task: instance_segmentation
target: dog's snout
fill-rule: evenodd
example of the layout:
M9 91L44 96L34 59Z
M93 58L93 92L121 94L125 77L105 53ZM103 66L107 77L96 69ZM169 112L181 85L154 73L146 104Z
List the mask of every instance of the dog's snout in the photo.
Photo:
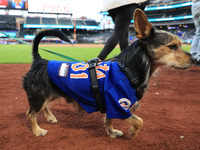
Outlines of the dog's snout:
M197 61L197 59L195 57L191 56L190 58L194 65Z

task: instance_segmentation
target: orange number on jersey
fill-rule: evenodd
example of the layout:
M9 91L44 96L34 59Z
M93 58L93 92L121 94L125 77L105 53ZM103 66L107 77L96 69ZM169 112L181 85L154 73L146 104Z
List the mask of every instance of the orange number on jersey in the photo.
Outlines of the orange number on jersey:
M89 65L88 64L80 63L75 63L77 64L72 64L71 67L73 71L85 71L88 67ZM82 79L83 78L88 78L88 75L85 73L81 73L77 74L70 74L70 78Z
M88 64L78 63L76 64L72 64L71 68L72 68L73 71L85 71L88 67L89 65Z
M97 70L100 69L104 71L110 70L109 69L109 68L106 63L105 65L104 63L104 66L100 65L96 67L97 79L104 78L105 78L105 73L101 72L103 71Z
M86 73L83 73L79 74L70 74L70 78L74 78L79 79L88 78L88 75Z
M109 70L109 66L106 65L108 64L100 65L102 64L97 64L99 65L94 68L96 68L97 78L97 79L104 78L105 78L105 73L102 71L106 71ZM87 64L82 63L78 63L76 64L72 64L71 66L72 70L76 72L77 71L84 71L90 66ZM88 78L88 75L87 74L83 72L84 73L74 74L70 74L70 77L73 78L80 79L84 78Z

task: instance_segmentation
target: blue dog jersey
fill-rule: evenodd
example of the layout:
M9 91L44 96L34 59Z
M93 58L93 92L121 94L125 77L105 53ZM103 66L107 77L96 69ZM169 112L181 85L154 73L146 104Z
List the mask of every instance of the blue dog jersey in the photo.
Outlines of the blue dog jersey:
M129 109L137 100L136 94L136 90L132 88L130 82L117 63L118 62L114 62L108 61L110 62L103 62L99 63L96 67L97 78L99 83L100 88L101 98L105 101L107 117L110 118L119 118L123 119L131 116ZM59 88L70 96L75 100L89 113L99 111L97 105L94 94L91 89L91 84L89 71L87 63L79 62L54 61L53 61L49 61L47 69L48 69L48 74L50 78Z

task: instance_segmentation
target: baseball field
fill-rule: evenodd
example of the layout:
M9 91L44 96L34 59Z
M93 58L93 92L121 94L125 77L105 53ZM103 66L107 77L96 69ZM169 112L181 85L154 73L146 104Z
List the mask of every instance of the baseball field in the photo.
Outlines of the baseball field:
M136 138L131 138L128 133L130 125L122 120L116 120L114 127L123 131L124 135L115 139L108 137L103 122L104 115L98 112L90 114L86 113L82 116L77 115L72 106L68 104L62 99L52 102L50 109L58 120L58 124L51 124L46 121L42 111L38 116L38 124L43 128L47 129L48 133L43 137L37 137L32 134L31 128L25 114L29 107L27 97L22 86L22 78L31 67L31 47L26 45L0 45L0 150L23 150L27 149L36 150L86 150L165 150L200 150L200 67L192 67L186 70L178 70L171 68L162 67L159 71L159 75L151 78L149 86L148 94L144 96L141 101L141 105L134 113L144 119L144 125ZM102 49L103 45L84 44L66 45L54 45L41 45L42 48L62 54L71 57L80 61L84 61L96 57ZM41 56L46 59L63 60L65 59L40 50ZM107 57L112 57L116 55L121 51L117 48ZM184 45L183 49L189 51L191 45Z

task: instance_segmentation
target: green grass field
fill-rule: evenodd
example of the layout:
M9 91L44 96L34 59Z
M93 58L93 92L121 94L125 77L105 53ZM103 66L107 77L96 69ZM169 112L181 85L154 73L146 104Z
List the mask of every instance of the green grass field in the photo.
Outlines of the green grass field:
M0 45L0 62L1 64L10 63L31 63L32 61L31 50L31 46L22 44L18 45ZM97 56L102 49L100 46L100 48L98 47L41 47L43 48L52 51L71 57L80 61L86 61L92 58L98 57ZM41 50L39 51L43 59L44 58L50 60L67 60L44 51ZM115 56L120 53L120 49L119 48L115 48L109 55L107 58L109 58ZM191 45L184 45L183 48L185 51L189 52Z

